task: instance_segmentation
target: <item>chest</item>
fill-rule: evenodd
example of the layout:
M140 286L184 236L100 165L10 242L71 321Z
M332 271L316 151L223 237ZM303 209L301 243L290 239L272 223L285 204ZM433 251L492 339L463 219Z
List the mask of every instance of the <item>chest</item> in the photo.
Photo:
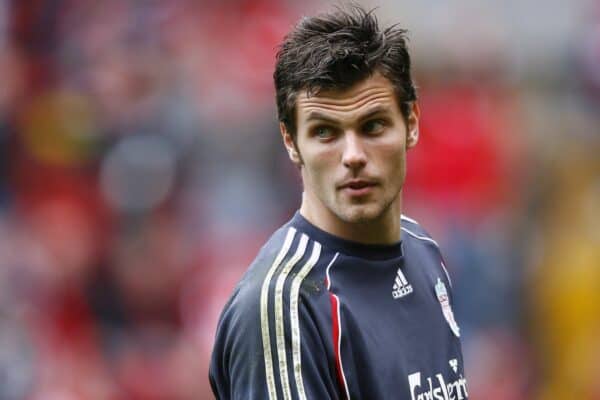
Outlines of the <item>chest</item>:
M339 324L340 328L339 355L344 373L348 378L348 389L354 398L390 398L391 389L407 398L409 394L418 400L420 393L429 393L435 400L436 389L443 398L467 398L463 366L459 335L460 331L453 313L450 292L442 267L433 264L440 261L430 258L423 258L419 261L408 260L372 265L365 265L352 259L341 259L336 271L331 273L331 291L339 300ZM450 396L449 391L453 391L456 396Z

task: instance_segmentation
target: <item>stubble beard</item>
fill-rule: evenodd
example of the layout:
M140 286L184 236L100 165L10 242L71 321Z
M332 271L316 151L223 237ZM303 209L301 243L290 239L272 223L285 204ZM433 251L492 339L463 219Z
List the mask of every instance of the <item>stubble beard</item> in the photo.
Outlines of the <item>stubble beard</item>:
M377 200L363 204L349 204L342 202L334 202L329 208L339 219L345 223L352 224L366 224L375 222L386 218L392 208L396 206L398 197L400 196L401 190L400 188L390 199L385 199Z

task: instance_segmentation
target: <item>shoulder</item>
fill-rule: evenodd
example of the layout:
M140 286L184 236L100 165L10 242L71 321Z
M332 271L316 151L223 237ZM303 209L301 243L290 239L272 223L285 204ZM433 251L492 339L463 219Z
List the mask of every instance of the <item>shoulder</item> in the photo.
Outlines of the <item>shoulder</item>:
M439 251L440 248L438 242L432 238L430 234L415 220L403 214L402 213L401 220L401 228L403 232L404 237L412 240L416 239L417 240L433 246Z
M433 262L427 263L434 271L438 271L438 267L442 269L449 285L452 286L452 282L445 265L444 258L442 254L441 249L437 241L422 227L420 223L406 215L402 215L401 220L402 240L405 246L409 246L412 248L416 248L420 258L425 258L430 260Z
M238 322L248 320L253 321L255 316L259 309L261 290L264 282L282 260L291 249L294 236L294 228L285 225L273 233L273 234L261 248L255 258L250 264L246 271L235 287L230 297L223 310L222 319L232 319Z
M314 272L324 270L322 266L324 262L323 251L321 244L311 239L305 234L299 231L290 224L286 224L274 233L261 249L235 288L221 315L220 328L235 331L261 328L261 320L265 315L272 316L274 303L280 301L286 304L292 303L300 296L304 297L307 291L299 289L307 282L313 282L309 275L314 276Z
M211 364L211 375L214 381L225 382L234 377L245 385L247 380L263 381L265 372L270 376L278 364L275 359L289 350L290 346L294 345L299 348L299 335L306 334L306 329L310 329L311 325L306 323L310 317L307 309L308 303L317 301L320 290L311 290L311 285L303 285L315 281L309 275L321 267L324 258L320 244L288 224L277 230L262 248L234 290L221 315L217 329Z
M259 251L244 275L235 287L220 316L217 328L211 361L211 370L210 375L215 382L228 382L236 371L247 369L249 371L260 371L245 364L257 362L261 357L263 347L262 342L262 335L265 328L264 321L261 321L261 308L267 308L267 302L264 296L263 283L269 274L272 274L275 265L279 264L291 247L294 232L285 225L274 233Z
M294 282L301 283L308 275L321 267L324 251L321 243L311 239L308 235L298 230L288 223L278 230L273 235L261 249L255 259L251 264L237 286L234 294L249 303L255 303L278 284L286 283L285 287L286 291L292 290Z

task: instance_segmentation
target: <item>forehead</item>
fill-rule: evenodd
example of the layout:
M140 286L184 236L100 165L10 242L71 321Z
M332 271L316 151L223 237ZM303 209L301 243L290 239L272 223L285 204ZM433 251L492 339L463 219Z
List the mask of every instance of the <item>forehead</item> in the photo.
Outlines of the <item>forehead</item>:
M395 93L392 83L381 74L377 73L349 88L344 90L325 90L321 91L316 95L309 96L307 91L300 92L297 99L297 114L300 121L304 120L310 116L312 112L316 112L342 118L351 116L357 113L375 108L389 109L394 111L398 110Z

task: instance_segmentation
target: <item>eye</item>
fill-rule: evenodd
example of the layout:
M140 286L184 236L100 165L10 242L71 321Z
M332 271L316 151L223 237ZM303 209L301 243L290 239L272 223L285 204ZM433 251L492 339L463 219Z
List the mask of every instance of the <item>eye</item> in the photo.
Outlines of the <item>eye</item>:
M375 120L370 120L366 122L363 126L363 131L365 134L374 135L381 134L385 130L386 122L380 119L373 119Z
M314 128L313 132L314 136L315 136L320 139L323 140L331 139L334 135L335 134L334 129L328 126L322 125Z

